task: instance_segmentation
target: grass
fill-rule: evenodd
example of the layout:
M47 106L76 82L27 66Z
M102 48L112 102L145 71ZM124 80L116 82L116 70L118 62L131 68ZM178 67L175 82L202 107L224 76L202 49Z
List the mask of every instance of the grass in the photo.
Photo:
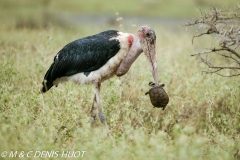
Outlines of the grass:
M144 55L140 56L126 75L120 78L115 77L103 83L101 92L102 102L107 121L111 129L112 138L107 138L105 130L101 125L95 128L90 127L91 118L90 111L94 93L93 86L78 86L72 83L66 83L55 88L43 95L39 94L39 87L46 71L52 62L54 56L64 45L73 40L102 31L98 26L83 26L76 28L68 26L63 28L53 24L46 27L16 27L13 23L9 23L9 19L5 26L1 26L0 47L0 72L1 76L0 83L0 143L0 154L7 150L9 157L10 151L18 151L17 157L13 158L8 157L5 159L21 159L19 152L23 151L26 153L32 151L29 159L59 159L61 155L50 158L44 155L34 155L38 151L60 151L86 151L82 159L179 159L238 159L234 155L240 148L240 120L239 77L225 78L214 75L201 74L207 68L190 55L198 49L211 43L212 39L205 40L201 39L195 40L194 46L191 45L191 36L186 32L174 32L159 25L151 26L157 34L157 46L159 73L160 81L166 85L165 89L170 97L170 102L164 111L152 107L149 98L143 94L149 90L148 82L153 80ZM125 27L127 32L136 32L136 27ZM110 29L107 25L105 29Z
M47 30L12 30L5 32L1 35L1 82L0 116L1 125L0 129L1 135L0 139L1 143L0 151L22 151L83 150L87 151L83 159L160 159L233 159L235 153L240 148L239 137L240 122L239 117L240 113L239 106L239 78L224 78L213 75L200 74L204 67L189 55L195 51L191 44L191 37L186 33L172 33L158 26L153 26L157 34L157 45L159 73L161 81L166 84L166 90L170 97L170 103L165 111L152 108L149 98L143 94L150 88L146 85L152 78L144 56L140 56L127 75L119 79L115 77L103 84L102 95L103 104L108 123L111 129L113 138L107 139L104 127L90 128L91 119L89 114L94 92L93 87L89 86L77 86L71 83L67 83L51 90L43 95L38 93L40 83L54 56L61 47L71 40L91 34L86 28L86 33L75 35L79 31L75 29L68 30L52 27ZM177 41L181 37L182 42ZM97 31L97 27L92 29Z

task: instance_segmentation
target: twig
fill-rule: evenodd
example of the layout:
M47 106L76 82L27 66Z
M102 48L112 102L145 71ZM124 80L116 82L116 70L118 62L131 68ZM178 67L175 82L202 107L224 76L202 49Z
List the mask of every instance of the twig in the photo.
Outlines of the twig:
M193 54L190 56L196 56L201 59L201 60L209 69L209 71L202 71L208 73L215 73L221 76L228 77L236 76L240 75L240 54L238 49L240 45L240 29L239 25L240 21L240 17L238 16L240 11L240 4L238 8L233 10L229 9L222 10L212 6L211 7L208 12L203 12L200 10L201 17L197 19L193 22L188 22L184 25L188 28L192 26L201 25L197 29L198 34L195 34L192 39L192 45L195 39L204 35L210 35L214 34L219 40L219 46L211 48L211 49ZM213 60L217 58L217 56L221 58L225 58L229 62L221 62L226 64L222 66L212 64ZM227 69L239 73L235 74L231 73L232 74L227 76L220 73L223 70L227 70ZM207 56L211 54L213 59L210 60ZM225 52L230 53L226 54ZM216 53L214 54L211 53Z

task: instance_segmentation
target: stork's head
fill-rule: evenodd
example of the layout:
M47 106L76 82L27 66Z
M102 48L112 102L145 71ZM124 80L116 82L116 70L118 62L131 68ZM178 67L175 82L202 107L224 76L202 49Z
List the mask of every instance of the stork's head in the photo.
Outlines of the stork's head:
M156 84L158 84L158 70L157 66L156 51L156 46L155 48L156 42L156 35L154 31L148 26L143 26L138 30L137 34L140 41L140 44L144 53L146 57L152 73L152 75Z

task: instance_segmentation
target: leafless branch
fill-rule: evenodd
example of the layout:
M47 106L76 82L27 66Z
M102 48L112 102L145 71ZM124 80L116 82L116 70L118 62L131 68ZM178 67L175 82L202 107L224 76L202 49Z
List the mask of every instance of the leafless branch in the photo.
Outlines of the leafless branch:
M200 9L200 17L192 22L188 22L184 25L188 28L191 27L197 27L195 34L192 39L192 45L195 39L204 35L216 35L218 42L219 42L217 46L213 46L213 48L190 55L192 56L196 56L207 66L209 70L203 73L214 73L221 76L226 77L239 76L240 74L240 18L239 13L240 15L240 5L235 8L231 9L229 8L219 9L215 7L211 6L211 7L208 11L202 12ZM224 70L229 70L228 75L222 74ZM214 61L222 62L220 63L213 63Z

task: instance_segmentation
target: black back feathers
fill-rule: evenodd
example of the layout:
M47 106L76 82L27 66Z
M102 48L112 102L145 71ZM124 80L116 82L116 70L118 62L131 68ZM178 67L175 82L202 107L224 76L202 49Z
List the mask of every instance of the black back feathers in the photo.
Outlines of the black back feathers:
M57 79L66 76L70 76L82 72L87 76L92 72L100 68L105 64L106 64L108 60L117 54L120 49L120 45L118 39L114 39L118 36L118 31L114 30L108 30L95 35L76 40L68 44L62 49L60 50L54 58L54 61L49 69L46 73L44 78L45 84L43 80L43 86L42 92L45 92L50 89L53 85L53 81Z

